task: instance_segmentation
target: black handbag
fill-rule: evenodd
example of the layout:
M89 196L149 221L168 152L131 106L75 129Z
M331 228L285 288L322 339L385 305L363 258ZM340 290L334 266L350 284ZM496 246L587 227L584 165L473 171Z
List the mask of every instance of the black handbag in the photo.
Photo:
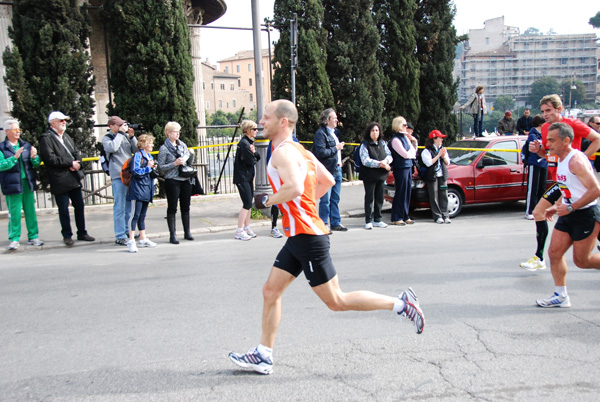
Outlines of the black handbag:
M197 170L190 166L186 164L184 164L179 166L179 172L178 176L182 178L190 178L197 174Z

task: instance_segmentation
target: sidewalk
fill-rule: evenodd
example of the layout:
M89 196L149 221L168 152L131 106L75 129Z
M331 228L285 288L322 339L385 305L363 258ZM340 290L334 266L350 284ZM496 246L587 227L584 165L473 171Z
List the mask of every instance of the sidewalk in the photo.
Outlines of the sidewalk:
M241 201L238 194L224 194L192 197L191 212L191 227L192 234L197 234L229 231L233 234L237 227L237 219L241 206ZM86 223L86 227L90 235L96 238L96 242L88 242L76 241L74 247L97 244L114 245L112 204L85 207ZM38 211L39 236L45 243L42 249L66 247L62 240L60 225L56 209L46 209ZM361 181L342 183L340 206L342 218L364 216L364 189ZM146 226L149 239L168 238L169 234L165 218L166 214L166 200L160 198L150 205L146 218ZM8 228L7 213L0 214L0 252L7 249L9 243L7 238ZM38 250L41 248L27 245L27 236L24 218L22 224L21 246L18 250ZM270 228L271 222L268 218L264 220L252 220L250 226L254 228ZM178 210L177 223L178 237L183 237L180 215ZM74 233L76 230L73 212L71 209L71 223ZM390 203L384 202L384 209L390 209ZM281 219L277 225L281 230Z

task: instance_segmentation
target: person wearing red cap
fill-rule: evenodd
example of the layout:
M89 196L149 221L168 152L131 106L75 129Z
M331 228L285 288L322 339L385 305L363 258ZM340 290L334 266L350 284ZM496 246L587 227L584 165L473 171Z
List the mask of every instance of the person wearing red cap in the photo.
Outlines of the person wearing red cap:
M498 121L497 128L499 135L515 135L516 131L516 121L512 117L512 111L506 111L504 117Z
M427 187L433 219L437 224L451 223L448 212L447 182L448 176L448 172L446 167L450 162L447 150L442 146L443 140L446 136L438 130L433 130L429 135L425 143L425 149L422 151L421 158L427 169L425 175L424 181L427 182Z

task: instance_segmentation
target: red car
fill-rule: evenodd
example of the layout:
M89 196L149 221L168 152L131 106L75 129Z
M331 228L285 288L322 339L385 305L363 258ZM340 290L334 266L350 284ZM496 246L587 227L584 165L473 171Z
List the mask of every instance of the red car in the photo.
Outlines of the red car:
M521 160L520 151L528 136L491 136L458 141L447 147L451 162L448 168L448 182L449 216L453 218L459 214L463 205L496 202L512 202L526 199L527 187L527 176L525 166ZM417 177L413 177L411 208L429 208L429 201L426 187L427 183ZM385 199L391 203L394 195L394 178L391 172L386 182L385 191ZM489 151L470 150L488 148ZM502 150L511 150L503 153Z

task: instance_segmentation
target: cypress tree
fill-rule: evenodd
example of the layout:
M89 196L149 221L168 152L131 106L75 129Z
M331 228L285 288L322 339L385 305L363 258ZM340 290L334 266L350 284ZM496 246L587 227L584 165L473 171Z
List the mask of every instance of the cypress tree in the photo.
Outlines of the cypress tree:
M54 110L59 110L72 118L67 128L67 132L74 140L84 156L89 156L93 154L92 146L94 142L92 121L94 102L92 97L94 81L91 59L88 49L88 40L90 32L90 22L85 5L81 7L77 6L77 0L22 0L13 2L12 25L9 29L9 36L12 41L13 46L4 51L3 58L6 69L5 80L13 107L11 112L12 116L20 121L26 140L37 147L41 136L49 127L47 119L49 113ZM48 186L42 170L41 180L43 187Z
M416 45L416 32L414 17L417 7L416 0L374 0L374 12L381 39L381 43L377 55L383 74L383 86L385 97L383 119L382 123L385 131L391 132L391 120L400 114L409 121L416 123L420 112L419 85L420 66L415 53Z
M376 55L380 44L380 36L374 22L372 11L373 0L323 0L325 15L323 25L328 32L327 53L327 68L335 102L334 108L343 127L342 141L351 142L357 142L362 139L364 129L370 121L381 121L384 101L382 84L383 78Z
M102 14L109 37L110 51L110 84L114 94L114 105L107 106L109 116L114 114L134 123L140 123L158 139L154 142L158 145L165 141L164 126L168 121L177 121L181 126L181 139L189 146L194 146L198 143L196 129L199 121L196 115L193 97L193 68L191 59L189 31L181 0L148 0L144 1L106 0L103 6Z
M456 46L458 42L455 28L452 23L455 13L455 8L450 0L417 0L418 7L415 16L415 23L417 30L417 56L420 63L420 97L421 111L418 124L414 129L421 138L425 138L433 129L437 129L449 136L449 141L455 140L458 128L456 118L453 112L453 107L457 100L457 93L458 81L453 79L452 75Z
M299 60L296 75L296 104L298 108L299 116L296 135L300 140L310 140L319 126L318 118L321 111L333 105L333 97L329 80L325 67L327 56L325 48L327 33L322 27L323 9L320 0L276 0L274 7L274 27L280 31L280 37L274 48L274 75L272 85L273 99L291 99L290 21L296 12L298 16L298 55Z

